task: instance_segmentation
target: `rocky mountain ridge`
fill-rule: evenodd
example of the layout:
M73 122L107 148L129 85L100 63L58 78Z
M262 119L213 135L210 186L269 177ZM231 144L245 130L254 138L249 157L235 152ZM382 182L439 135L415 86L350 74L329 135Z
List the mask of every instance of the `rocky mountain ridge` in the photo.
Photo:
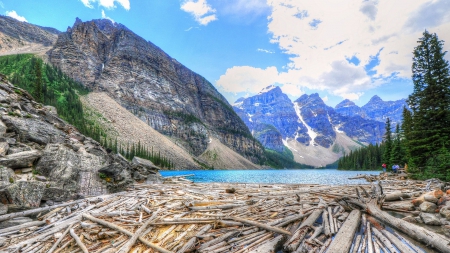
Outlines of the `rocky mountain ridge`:
M4 76L0 74L0 201L4 204L14 204L20 207L38 207L42 201L51 202L77 198L84 196L105 194L122 190L136 180L148 180L152 182L162 180L157 168L149 161L137 158L130 162L121 156L103 148L98 142L81 134L72 126L68 124L57 116L55 108L46 107L34 101L27 91L18 88L9 83Z
M345 116L339 113L334 109L326 105L317 93L309 95L305 94L293 102L277 86L270 86L254 96L239 100L233 105L235 110L247 125L257 139L267 148L279 151L285 146L289 147L294 154L295 160L300 163L316 166L325 166L324 162L333 163L345 152L361 146L361 144L380 143L384 132L384 123L369 119L365 119L357 114ZM349 100L340 104L340 108L347 108L353 106ZM321 160L313 157L315 156L328 157ZM270 138L265 137L270 133Z
M49 61L71 77L81 82L92 90L105 92L120 104L156 130L172 138L195 156L202 154L207 148L210 137L217 139L230 148L255 163L260 163L264 158L264 148L254 140L243 121L239 118L223 96L203 77L193 72L178 62L152 43L146 41L122 25L104 19L85 22L77 19L74 25L65 32L60 34L54 46L48 53Z
M379 96L375 95L369 100L369 102L361 107L358 106L353 102L347 99L335 106L335 111L345 116L359 116L365 119L369 119L384 122L389 118L393 124L401 124L402 118L402 112L404 107L409 108L406 102L406 99L402 99L394 101L383 101Z

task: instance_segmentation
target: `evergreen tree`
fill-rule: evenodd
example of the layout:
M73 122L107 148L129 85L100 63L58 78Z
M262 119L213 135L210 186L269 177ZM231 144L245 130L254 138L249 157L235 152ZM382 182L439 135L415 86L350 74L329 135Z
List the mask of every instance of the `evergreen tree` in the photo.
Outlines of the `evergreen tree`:
M43 100L44 97L43 92L43 81L42 72L41 61L39 60L35 60L34 66L35 70L35 83L33 95L34 97L37 102L41 103L45 102Z
M392 163L391 159L393 142L392 143L392 138L391 125L390 118L387 118L385 128L384 144L385 144L384 152L383 157L383 164L384 162L387 166L387 168L391 168Z
M395 138L394 138L392 147L391 156L390 160L392 164L404 164L405 162L405 154L401 139L400 125L398 123L396 126L395 134Z
M412 70L412 77L414 85L413 93L408 97L408 103L412 111L411 124L408 138L408 149L411 172L416 173L417 178L427 174L424 170L429 159L433 159L439 152L442 148L449 149L450 119L450 81L449 64L444 58L446 53L443 49L443 41L439 40L436 34L431 34L426 30L418 41L419 45L414 50ZM441 171L439 174L443 175L446 173Z

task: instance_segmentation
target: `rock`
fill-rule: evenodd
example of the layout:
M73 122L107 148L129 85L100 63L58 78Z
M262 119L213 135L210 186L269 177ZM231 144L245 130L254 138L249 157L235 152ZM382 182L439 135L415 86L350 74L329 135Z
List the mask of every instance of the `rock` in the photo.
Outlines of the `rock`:
M37 181L46 182L47 180L48 179L44 176L36 175L35 178Z
M56 107L48 105L44 106L45 110L46 108L47 110L50 114L56 115L54 116L58 116Z
M426 213L422 212L420 215L420 218L423 220L424 224L428 225L432 225L439 226L441 225L441 223L439 219L436 214Z
M59 202L62 201L66 201L70 199L72 199L76 196L71 195L71 194L69 191L62 188L54 187L47 187L49 188L45 188L44 193L42 197L42 200L49 201L51 201L50 200Z
M33 171L33 168L23 168L22 170L21 168L21 173L28 173Z
M402 219L411 223L417 223L417 222L416 218L418 217L408 216L407 216Z
M54 205L54 201L50 200L48 200L44 203L49 206L53 206Z
M15 174L13 170L9 168L1 166L0 167L0 189L2 189L11 184L11 182L14 182L15 180Z
M139 166L141 166L148 169L149 170L160 170L160 168L156 166L149 160L148 160L141 158L135 156L132 161L133 164Z
M1 229L10 227L15 226L17 226L26 223L34 221L30 218L26 217L18 217L16 218L15 218L1 222L0 223L0 227Z
M5 243L7 239L4 237L0 237L0 247L2 247Z
M0 137L4 136L4 135L6 132L7 128L5 124L0 120Z
M416 223L420 223L423 224L424 223L422 219L420 218L422 217L417 216L416 218L415 216Z
M448 196L442 196L438 201L437 205L440 206L445 205L450 202L450 195L446 195Z
M437 198L432 194L427 194L424 196L424 200L432 203L436 203L438 202L438 198Z
M33 149L27 145L20 143L15 143L17 144L10 145L9 149L7 154L9 155L19 153L26 151L32 151Z
M439 189L440 190L436 190L431 193L438 199L441 198L444 194L444 192L443 191Z
M421 203L419 207L422 212L431 213L435 213L435 212L437 208L437 207L434 203L428 202L424 201L426 202Z
M6 188L7 191L10 196L13 203L14 204L21 207L39 207L43 193L44 195L45 184L41 182L35 181L22 181L12 184Z
M6 142L0 142L0 156L5 156L7 153L9 148L9 144Z
M415 209L413 204L409 201L405 200L407 201L403 201L391 202L389 203L389 207L392 208L406 210L413 211Z
M2 203L0 203L0 215L6 214L8 211L8 206Z
M160 173L158 171L157 173L148 175L147 178L146 183L149 184L160 184L164 182L164 180Z
M20 136L20 141L28 141L35 142L39 144L44 145L48 143L60 143L64 142L65 133L48 123L38 119L32 118L21 118L9 116L3 116L3 121L9 130L14 132Z
M34 161L36 160L42 156L42 152L37 150L31 150L33 151L28 151L12 154L0 159L0 165L8 167L14 169L21 168L25 168L33 166Z
M439 212L441 216L445 218L450 221L450 206L443 206L440 210Z

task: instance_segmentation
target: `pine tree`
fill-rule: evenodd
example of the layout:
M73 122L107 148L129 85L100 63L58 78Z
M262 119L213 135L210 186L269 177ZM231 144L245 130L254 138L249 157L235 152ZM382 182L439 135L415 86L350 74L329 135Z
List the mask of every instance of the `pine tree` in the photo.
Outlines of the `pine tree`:
M34 65L35 71L35 83L33 95L34 97L37 102L41 103L45 102L43 100L44 97L43 92L43 87L42 68L41 62L40 60L36 60Z
M395 133L395 137L393 141L391 155L390 160L392 164L404 164L405 162L405 155L404 150L401 139L400 125L398 124L397 123Z
M416 174L417 178L424 174L424 169L428 160L433 158L443 148L449 149L450 119L450 81L449 64L444 58L446 53L443 49L443 41L439 40L436 34L431 34L426 30L418 41L419 45L414 50L412 70L412 77L414 85L413 93L409 97L407 102L412 110L412 114L410 128L408 135L408 150L410 157L410 166Z
M384 141L385 145L383 157L383 164L384 162L387 166L387 168L390 168L390 165L392 165L391 157L392 151L392 147L393 143L392 142L392 138L391 125L390 118L387 118L385 128L385 132Z

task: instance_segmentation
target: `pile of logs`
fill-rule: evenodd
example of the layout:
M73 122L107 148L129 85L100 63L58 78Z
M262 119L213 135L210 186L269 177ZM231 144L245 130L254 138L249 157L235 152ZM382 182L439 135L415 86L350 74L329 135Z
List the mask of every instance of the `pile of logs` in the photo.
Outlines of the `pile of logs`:
M386 196L378 185L369 195L370 185L362 186L355 192L355 187L343 186L231 184L218 183L200 184L192 183L181 180L174 180L171 184L135 185L126 192L75 201L54 206L0 216L0 221L31 215L38 217L36 221L13 227L0 229L0 252L72 252L124 252L142 253L157 252L206 252L210 253L229 252L241 253L246 252L326 252L330 253L349 252L403 252L422 252L416 245L416 241L409 241L393 230L385 228L378 221L411 236L411 232L404 229L416 230L414 239L436 249L440 252L450 252L449 239L422 228L410 227L410 223L393 217L380 209Z

